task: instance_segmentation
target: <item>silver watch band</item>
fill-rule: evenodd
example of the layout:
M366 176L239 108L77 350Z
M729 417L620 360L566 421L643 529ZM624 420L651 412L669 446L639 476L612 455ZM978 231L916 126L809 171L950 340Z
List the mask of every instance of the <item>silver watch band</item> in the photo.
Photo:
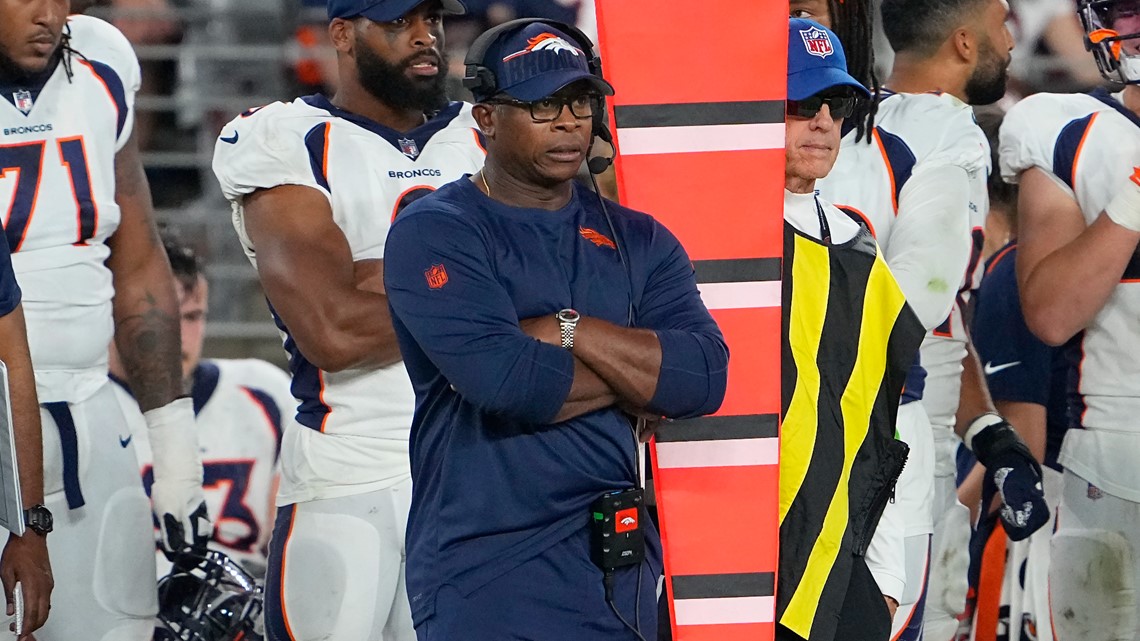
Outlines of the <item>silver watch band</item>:
M566 321L560 321L561 341L561 347L567 350L572 350L574 345L574 341L576 322Z

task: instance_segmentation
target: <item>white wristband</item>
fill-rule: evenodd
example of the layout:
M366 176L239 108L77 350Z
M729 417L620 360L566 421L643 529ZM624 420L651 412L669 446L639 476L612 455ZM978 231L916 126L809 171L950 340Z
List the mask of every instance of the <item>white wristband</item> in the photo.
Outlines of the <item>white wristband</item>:
M995 413L990 412L981 415L972 421L963 438L963 442L968 449L973 453L973 439L983 430L993 425L1003 422L1004 420L1001 416Z
M1103 212L1115 223L1134 232L1140 232L1140 184L1131 178L1120 188Z
M156 479L162 478L184 480L195 480L200 486L203 475L195 426L192 400L188 398L179 398L164 406L144 413L154 465L154 474Z

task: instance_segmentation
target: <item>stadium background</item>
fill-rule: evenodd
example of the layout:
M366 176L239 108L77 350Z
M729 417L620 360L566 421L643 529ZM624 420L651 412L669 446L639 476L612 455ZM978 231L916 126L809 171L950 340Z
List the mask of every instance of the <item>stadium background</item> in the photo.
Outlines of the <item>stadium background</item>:
M230 208L221 195L210 168L213 147L220 128L244 109L319 91L335 92L335 60L325 34L327 21L322 0L72 0L73 11L90 13L114 22L133 42L143 68L143 85L137 101L138 132L159 221L175 228L201 255L211 284L205 357L258 357L285 366L285 357L254 272L242 252L230 222ZM1101 82L1094 63L1083 47L1083 32L1076 17L1074 0L1011 0L1010 26L1016 40L1009 95L981 119L986 123L1023 96L1039 91L1061 92L1088 89ZM484 29L516 17L543 17L577 24L592 37L596 34L592 0L464 0L470 15L445 21L453 99L468 99L459 81L466 46ZM886 78L891 55L879 31L876 38L880 78ZM1004 242L1003 230L993 230L986 245L999 248ZM731 23L731 17L709 15L708 19ZM675 0L678 11L690 3Z

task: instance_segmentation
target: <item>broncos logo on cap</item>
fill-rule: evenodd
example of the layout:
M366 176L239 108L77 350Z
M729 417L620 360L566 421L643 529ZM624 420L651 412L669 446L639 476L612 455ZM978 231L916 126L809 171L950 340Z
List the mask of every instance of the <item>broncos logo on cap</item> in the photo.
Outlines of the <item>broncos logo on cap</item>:
M563 38L552 33L544 32L528 40L528 44L525 49L509 55L503 58L503 63L515 58L536 51L548 50L557 53L563 51L569 52L573 55L578 56L582 55L582 51L568 42Z

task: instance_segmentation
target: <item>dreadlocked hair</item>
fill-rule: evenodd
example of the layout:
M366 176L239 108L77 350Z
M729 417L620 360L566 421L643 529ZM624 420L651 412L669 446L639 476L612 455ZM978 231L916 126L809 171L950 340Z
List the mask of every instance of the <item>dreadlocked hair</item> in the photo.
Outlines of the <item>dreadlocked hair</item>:
M70 24L65 24L61 39L60 49L61 61L66 75L69 82L73 79L72 60L73 55L81 55L72 48L71 43L71 35Z
M880 84L874 68L873 25L872 0L828 0L832 24L846 55L848 72L871 91L871 100L860 100L851 118L855 122L856 142L865 139L870 144L880 93Z

